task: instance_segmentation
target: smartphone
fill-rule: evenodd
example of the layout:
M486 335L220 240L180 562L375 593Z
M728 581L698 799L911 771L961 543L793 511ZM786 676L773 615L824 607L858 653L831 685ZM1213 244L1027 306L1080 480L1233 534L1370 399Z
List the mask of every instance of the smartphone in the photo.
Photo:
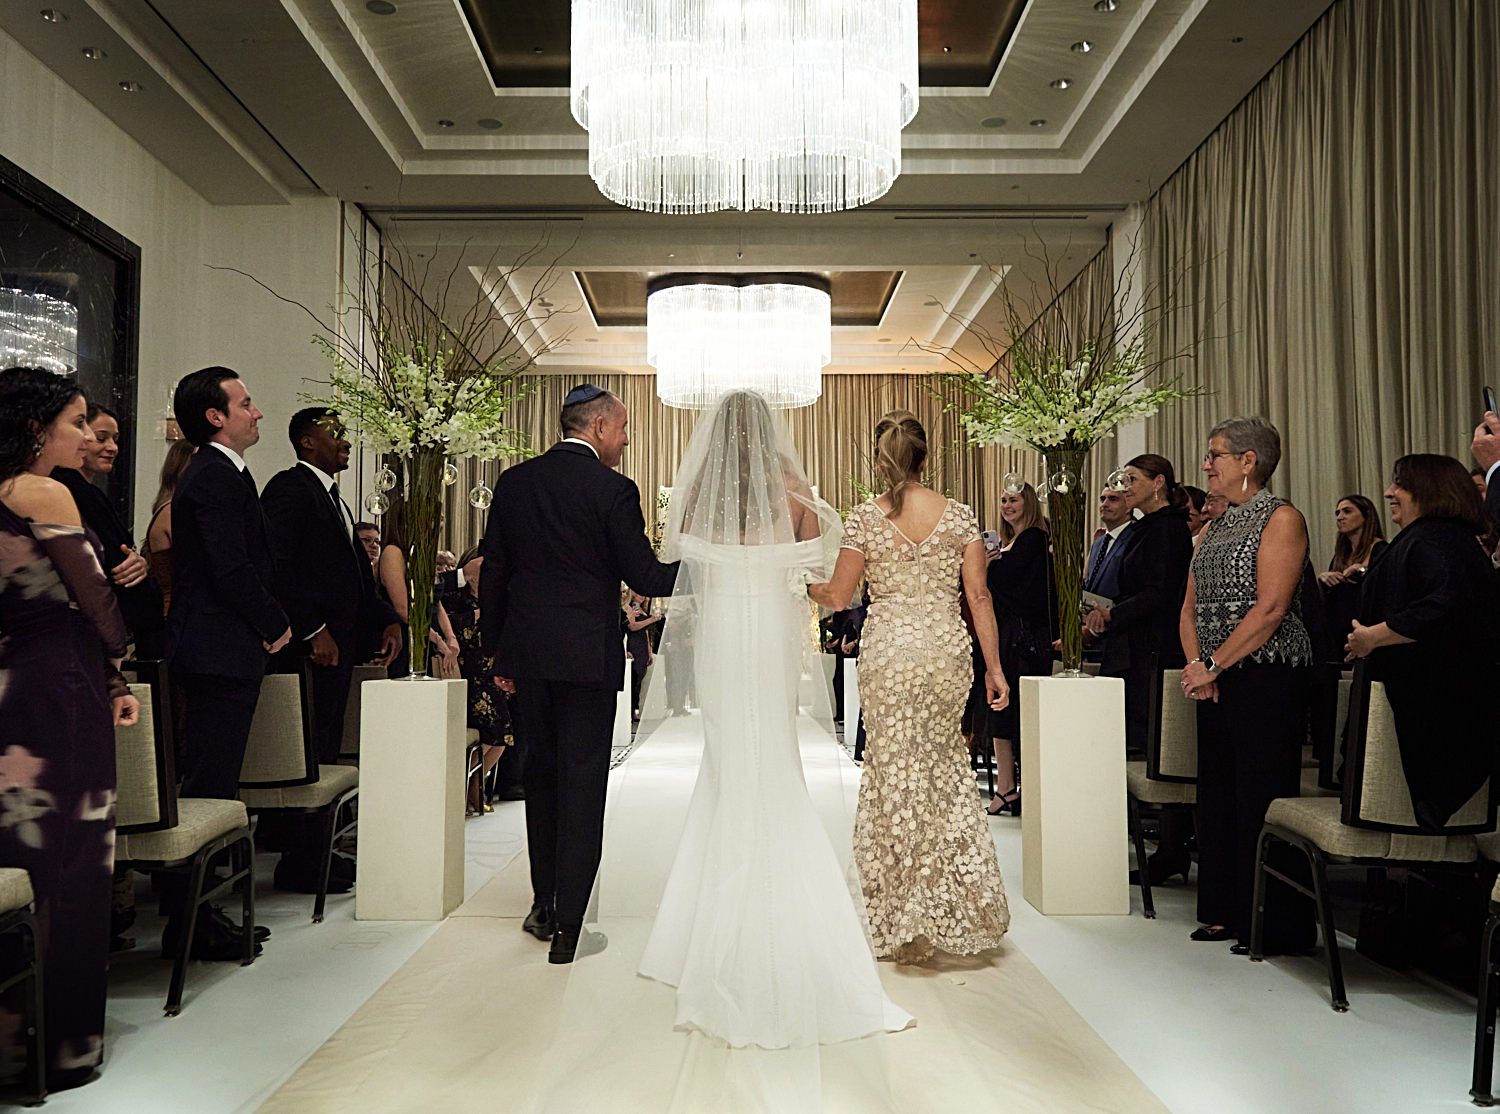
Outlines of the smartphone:
M1484 406L1487 412L1495 412L1500 413L1496 408L1496 396L1493 388L1487 385L1482 388Z

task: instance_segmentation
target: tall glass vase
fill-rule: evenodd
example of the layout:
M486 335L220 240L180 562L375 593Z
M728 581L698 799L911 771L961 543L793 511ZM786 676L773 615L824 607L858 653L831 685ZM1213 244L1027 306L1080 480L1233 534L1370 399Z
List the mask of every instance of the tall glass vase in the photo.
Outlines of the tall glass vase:
M434 608L434 592L436 557L439 546L444 487L443 470L446 459L445 452L436 448L417 448L409 458L404 513L409 604L409 638L411 679L418 679L427 676L430 646L428 632Z
M1083 677L1082 584L1084 553L1084 510L1086 494L1081 484L1088 453L1088 448L1059 448L1044 450L1045 467L1049 489L1048 510L1051 526L1051 547L1058 602L1063 677Z

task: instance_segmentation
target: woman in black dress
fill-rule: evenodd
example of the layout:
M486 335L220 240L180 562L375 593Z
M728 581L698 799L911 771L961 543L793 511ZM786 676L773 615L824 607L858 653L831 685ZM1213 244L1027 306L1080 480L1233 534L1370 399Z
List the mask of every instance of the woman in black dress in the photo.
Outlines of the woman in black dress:
M0 374L0 859L0 865L27 869L34 892L44 954L45 1028L49 1091L86 1083L101 1063L114 844L115 759L113 725L134 722L140 711L118 670L128 637L113 591L102 570L97 545L84 530L77 506L64 486L48 477L55 467L77 468L89 436L83 397L73 382L43 370L12 368ZM14 1004L0 1004L0 1032L19 1034L17 1019L4 1017ZM19 1048L0 1050L0 1062L18 1066L25 1056Z
M507 693L496 680L498 671L493 655L484 653L480 628L479 590L483 558L474 556L462 566L466 580L465 586L442 594L441 604L448 617L459 648L459 674L467 683L467 726L478 732L482 750L482 767L470 787L469 807L471 812L492 811L481 795L483 779L503 758L507 749L514 745L513 727Z
M1350 494L1341 498L1336 505L1335 515L1338 537L1328 570L1318 575L1330 641L1341 659L1342 649L1359 611L1362 581L1376 558L1387 547L1378 511L1372 501L1360 494Z
M988 564L987 581L999 627L999 646L1002 671L1011 683L1011 698L1004 710L989 713L986 737L993 738L997 765L996 793L987 809L991 816L1007 811L1020 816L1019 755L1015 744L1019 738L1021 677L1050 675L1052 658L1052 598L1054 594L1048 536L1034 487L1026 483L1019 493L1005 492L1001 498L1000 556Z
M1437 454L1413 454L1397 460L1384 498L1400 532L1366 577L1359 614L1346 643L1351 658L1367 658L1371 679L1383 682L1393 712L1403 766L1419 826L1435 832L1470 799L1494 770L1496 740L1491 703L1500 675L1497 665L1497 596L1493 568L1477 538L1488 526L1478 493L1461 463Z
M1108 633L1101 663L1101 674L1125 679L1126 748L1139 754L1145 750L1153 655L1157 655L1162 668L1181 668L1185 663L1179 632L1179 621L1193 549L1186 492L1177 484L1172 463L1157 454L1143 454L1126 463L1124 470L1131 483L1124 493L1129 509L1142 515L1125 533L1119 562L1118 591L1113 607L1090 610L1085 629L1096 635Z

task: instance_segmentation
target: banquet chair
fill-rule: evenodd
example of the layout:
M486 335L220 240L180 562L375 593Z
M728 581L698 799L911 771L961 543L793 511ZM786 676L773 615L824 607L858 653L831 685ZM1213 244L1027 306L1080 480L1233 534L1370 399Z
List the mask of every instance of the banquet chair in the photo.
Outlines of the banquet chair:
M311 678L306 663L298 672L269 674L263 680L240 774L240 798L252 814L272 813L315 817L321 821L317 886L312 917L314 924L324 919L334 844L357 827L356 802L360 772L356 766L318 764L316 753Z
M1500 996L1500 959L1496 952L1497 937L1500 933L1500 878L1496 878L1490 895L1488 913L1482 933L1481 953L1476 1010L1476 1029L1470 1097L1477 1106L1490 1106L1494 1104L1493 1087L1493 1070L1497 1001ZM1493 835L1479 837L1481 852L1488 859L1500 858L1500 837Z
M1170 811L1191 811L1196 803L1197 761L1196 705L1191 701L1177 696L1182 670L1160 668L1153 654L1152 682L1148 694L1148 729L1145 760L1127 762L1126 773L1129 830L1135 852L1144 916L1154 920L1155 915L1143 830L1144 815L1159 816Z
M346 708L339 758L340 763L358 765L360 742L362 698L362 687L365 681L387 679L387 668L377 664L361 664L354 667Z
M1327 878L1328 865L1352 865L1364 867L1473 868L1477 855L1475 834L1495 829L1495 804L1489 780L1451 818L1440 833L1428 833L1417 826L1401 762L1392 710L1382 684L1371 680L1362 664L1355 672L1351 685L1348 743L1343 790L1340 798L1279 798L1269 805L1257 846L1250 951L1252 960L1263 961L1265 894L1270 880L1285 885L1314 900L1325 952L1332 1008L1341 1013L1348 1008ZM1309 861L1312 888L1268 864L1268 852L1277 843L1296 848Z
M186 972L200 909L238 888L242 899L243 966L254 960L254 842L246 807L241 801L176 797L171 730L172 706L168 673L160 661L127 662L122 671L138 679L129 687L142 706L138 723L115 727L117 791L116 808L116 863L148 871L186 872L189 879L183 931L179 936L164 1013L174 1017L181 1011ZM228 876L210 876L209 867L226 850L230 856Z

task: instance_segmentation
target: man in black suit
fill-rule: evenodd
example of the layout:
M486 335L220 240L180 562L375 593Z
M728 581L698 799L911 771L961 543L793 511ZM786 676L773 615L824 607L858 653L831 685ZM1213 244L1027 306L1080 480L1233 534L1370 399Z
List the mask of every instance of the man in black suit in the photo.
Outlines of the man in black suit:
M174 394L174 413L184 436L199 448L179 482L173 501L173 588L168 619L169 665L183 699L187 759L182 788L184 798L236 798L243 757L269 657L286 646L293 635L286 613L272 594L274 566L269 529L255 485L241 455L259 440L258 422L262 416L236 372L224 367L208 367L182 378ZM207 958L238 958L237 933L227 919L210 918L195 931L195 954ZM169 922L165 943L183 926Z
M148 575L147 562L136 549L130 527L122 521L107 493L95 481L112 473L119 453L119 423L114 413L106 407L90 401L85 416L95 438L86 444L83 468L56 468L51 477L64 484L73 496L85 525L95 534L102 548L103 564L135 646L134 657L145 660L161 659L165 654L165 624L160 589Z
M321 406L299 410L291 420L288 433L299 463L271 477L261 495L275 559L274 593L288 613L294 637L272 665L276 670L297 671L305 660L311 664L317 757L320 764L336 764L342 742L347 701L362 631L372 633L379 639L381 664L388 664L401 647L401 629L395 612L376 595L371 565L354 532L355 522L338 489L337 475L347 469L351 449L339 414ZM276 871L277 888L315 893L316 831L293 840ZM330 880L333 888L347 890L352 883L352 867Z
M1474 457L1483 470L1486 483L1485 506L1488 518L1500 532L1500 415L1492 411L1486 411L1480 423L1474 431L1471 448Z
M548 961L563 964L604 946L602 937L581 930L600 857L605 797L617 696L623 685L625 658L619 623L621 581L644 596L670 596L678 567L659 563L648 543L637 484L615 471L628 440L628 410L616 396L590 384L569 392L560 417L564 439L546 453L501 473L482 548L481 623L485 651L497 653L503 684L515 683L518 732L528 751L525 775L527 824L534 902L523 929L552 943Z

